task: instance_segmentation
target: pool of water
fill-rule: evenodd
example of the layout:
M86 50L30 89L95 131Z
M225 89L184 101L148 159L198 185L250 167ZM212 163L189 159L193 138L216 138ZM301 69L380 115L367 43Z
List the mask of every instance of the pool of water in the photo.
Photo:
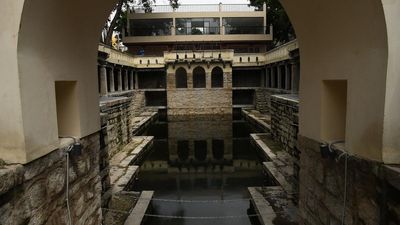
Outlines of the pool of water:
M247 187L252 186L262 186L264 182L260 160L250 143L249 133L259 132L247 123L243 121L210 121L191 119L190 121L170 122L158 122L148 129L145 134L155 136L155 143L152 151L141 165L138 180L134 186L135 191L150 190L155 191L151 209L148 213L155 216L146 216L144 225L202 225L206 224L233 225L257 224L255 217L248 217L254 213L249 210L250 203Z

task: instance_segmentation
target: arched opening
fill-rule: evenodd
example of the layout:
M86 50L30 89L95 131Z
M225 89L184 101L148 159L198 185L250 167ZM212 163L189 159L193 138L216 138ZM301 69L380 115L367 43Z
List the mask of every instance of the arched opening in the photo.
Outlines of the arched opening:
M196 160L201 161L205 161L207 157L207 141L203 140L195 140L194 143L194 155Z
M223 77L223 70L219 67L214 67L211 73L211 86L212 88L216 88L223 87L224 86Z
M189 141L185 140L179 140L181 141L177 141L177 150L178 158L182 161L186 161L189 157Z
M212 152L214 159L221 160L223 159L224 155L224 140L213 139L212 142Z
M400 66L396 60L400 55L398 44L400 33L397 22L400 15L400 2L385 0L369 1L317 1L309 0L299 1L281 0L294 24L301 48L301 73L299 127L300 132L301 148L306 149L311 140L315 140L312 156L319 151L318 141L331 141L332 135L323 135L322 129L327 125L322 125L323 112L330 112L336 106L323 104L324 83L338 80L346 82L347 97L340 96L340 105L346 108L346 114L341 110L341 127L339 136L346 140L345 149L354 156L385 163L400 163L398 134L400 117L397 88L400 84L398 77ZM0 6L0 25L5 35L1 35L0 42L4 48L0 53L0 73L4 78L0 90L3 105L1 116L8 119L1 121L0 146L7 161L14 163L27 163L44 156L59 147L55 91L55 82L62 81L76 82L77 96L76 106L80 119L76 136L80 139L100 131L98 98L96 76L96 59L98 47L98 32L103 25L104 20L115 1L76 1L29 0L31 1L1 1ZM276 71L271 79L270 87L284 86L279 82ZM310 158L309 162L321 162L320 158ZM321 165L321 171L328 172L326 165ZM334 91L329 90L327 95L335 97ZM201 87L206 87L204 71L203 80ZM114 82L117 72L109 81ZM194 88L196 81L194 71L193 76ZM197 154L199 159L205 158Z
M202 67L198 66L193 71L193 88L205 88L206 86L206 76L205 71Z
M178 88L187 88L187 74L186 70L182 67L181 67L177 69L175 73L175 87Z

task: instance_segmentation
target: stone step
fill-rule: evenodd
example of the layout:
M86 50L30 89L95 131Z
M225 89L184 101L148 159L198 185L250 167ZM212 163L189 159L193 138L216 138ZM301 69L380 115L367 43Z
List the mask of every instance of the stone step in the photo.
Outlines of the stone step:
M129 215L124 224L125 225L141 225L144 218L147 210L151 202L152 196L153 198L154 191L142 191L142 192L135 206Z
M262 225L269 225L274 224L274 221L276 217L274 210L270 204L263 196L261 192L261 188L257 187L248 187L248 190L250 194L251 198L251 204L254 206L255 212L260 215L258 217Z
M293 189L291 184L287 181L284 175L278 170L273 162L263 162L263 169L273 178L275 182L283 188L286 192L287 193L291 194L293 193Z

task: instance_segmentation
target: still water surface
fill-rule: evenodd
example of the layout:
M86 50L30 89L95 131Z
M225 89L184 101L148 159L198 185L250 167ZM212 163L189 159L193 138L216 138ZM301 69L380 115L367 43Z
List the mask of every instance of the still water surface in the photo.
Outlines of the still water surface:
M189 121L175 122L159 122L152 126L145 134L155 136L154 148L140 168L139 178L135 187L135 191L148 190L155 190L154 198L159 200L153 200L151 214L172 216L177 218L167 218L145 217L145 225L202 225L207 224L230 225L244 225L257 224L256 220L247 216L249 212L249 204L247 186L263 186L263 176L259 158L250 143L249 134L257 132L254 128L244 121L209 121L194 119ZM222 218L234 216L236 218Z

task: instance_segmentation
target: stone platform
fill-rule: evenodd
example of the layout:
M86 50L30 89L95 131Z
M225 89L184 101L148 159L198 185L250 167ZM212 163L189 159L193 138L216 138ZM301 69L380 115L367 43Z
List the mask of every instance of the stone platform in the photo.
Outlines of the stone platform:
M268 187L249 187L248 190L250 194L251 198L251 207L253 207L255 212L260 215L258 217L261 224L264 225L297 225L297 207L293 204L291 199L287 195L285 191L279 186L270 186Z
M271 128L271 117L267 114L263 114L256 110L250 109L242 109L242 115L246 121L247 121L260 129L264 132L270 132Z

